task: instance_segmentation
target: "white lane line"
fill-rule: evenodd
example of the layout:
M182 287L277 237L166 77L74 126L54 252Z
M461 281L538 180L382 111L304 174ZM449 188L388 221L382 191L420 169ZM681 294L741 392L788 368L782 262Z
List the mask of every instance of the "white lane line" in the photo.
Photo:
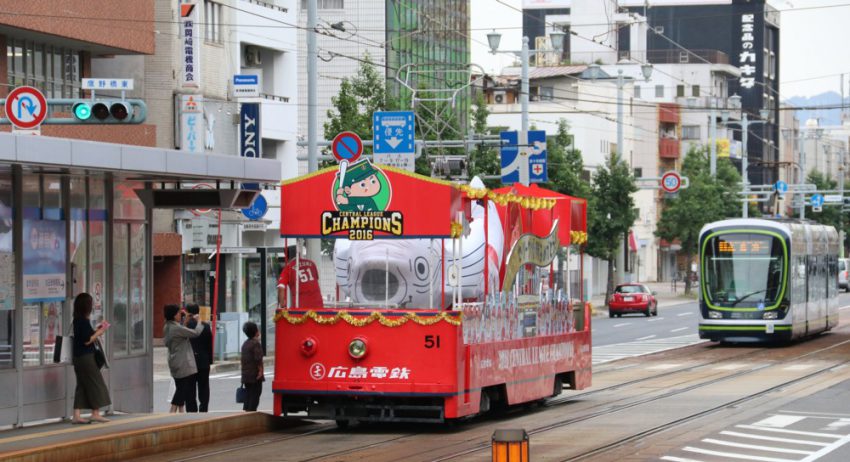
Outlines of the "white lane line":
M647 336L636 339L636 341L639 341L651 339L657 337L657 335L649 335L651 336Z
M674 329L669 332L672 332L670 333L677 332L684 330L689 329L689 327L684 327L680 328Z
M741 364L731 363L733 364L729 364L715 367L714 369L717 370L721 370L728 371L735 370L747 367L747 365L745 364Z
M810 369L816 366L812 365L804 364L801 364L797 365L793 365L783 368L783 370L790 371L801 371L809 369Z
M807 418L804 416L798 416L784 415L778 414L753 423L753 425L761 427L784 428Z
M841 438L843 435L830 434L826 433L810 432L765 427L750 425L736 425L736 428L740 428L748 430L754 430L778 433L784 433L805 436L819 437L837 439Z
M812 462L817 460L821 457L850 442L850 435L846 435L831 445L820 450L812 454L799 462Z
M618 328L616 327L622 327L630 325L632 323L619 323L621 324L616 324L612 327Z
M754 456L749 455L725 452L708 450L692 447L686 447L682 450L690 452L695 452L701 454L716 456L732 459L739 459L766 462L797 462L796 460Z
M681 364L659 364L661 365L657 365L649 367L648 370L666 370L673 369L677 367L681 366Z
M670 456L662 456L661 460L673 462L703 462L693 459L682 458Z
M647 320L647 322L656 322L663 319L664 318L654 318Z
M745 449L751 449L761 451L766 451L779 452L791 454L808 455L813 453L815 451L806 451L774 447L759 445L754 445L741 443L737 443L709 438L701 440L702 442L722 446L726 446Z
M729 431L721 431L721 435L743 438L755 439L759 440L804 445L811 445L824 447L830 445L827 443L805 440L801 440L786 438L772 437L768 436L745 433Z
M685 316L690 316L694 314L690 312L684 312L686 313L681 313L676 316L680 317Z

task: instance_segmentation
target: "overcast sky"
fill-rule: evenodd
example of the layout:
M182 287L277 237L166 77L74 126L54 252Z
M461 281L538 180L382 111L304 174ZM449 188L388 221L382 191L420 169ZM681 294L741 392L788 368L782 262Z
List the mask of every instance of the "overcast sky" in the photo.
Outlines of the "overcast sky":
M781 93L785 98L793 96L810 96L829 91L840 92L840 73L845 72L845 95L850 94L850 38L850 0L768 0L775 7L784 11L781 15L780 69L781 79ZM513 58L503 54L492 55L488 51L486 35L492 27L503 33L500 48L508 50L518 50L521 46L521 13L495 0L471 0L472 61L480 65L488 72L497 72L503 67L512 64ZM509 5L521 10L523 0L501 0Z

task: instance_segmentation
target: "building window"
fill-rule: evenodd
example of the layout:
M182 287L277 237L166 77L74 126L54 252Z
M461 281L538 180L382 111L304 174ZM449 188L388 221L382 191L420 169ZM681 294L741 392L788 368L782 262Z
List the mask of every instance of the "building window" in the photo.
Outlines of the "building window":
M692 85L692 96L695 97L699 97L700 95L700 86L698 85Z
M637 178L641 178L643 177L642 172L642 168L635 168L633 169L634 173L634 177Z
M641 88L639 85L635 85L634 88L634 97L637 98L641 98Z
M218 3L209 0L205 0L204 5L205 40L208 42L217 43L221 43L222 41L221 27L222 23L222 5Z
M540 102L541 101L552 101L554 98L554 87L539 87L538 92Z
M676 89L677 93L677 97L684 97L685 95L685 86L683 85L677 85Z
M13 87L27 85L36 87L44 93L47 98L80 98L80 51L36 42L8 38L7 43L7 75L9 87Z
M15 306L16 292L15 279L15 271L16 249L14 248L13 233L14 203L12 177L10 172L0 170L0 368L14 368L14 358Z
M663 98L664 96L664 86L662 85L656 85L655 88L655 97L658 98Z
M689 126L682 126L682 140L695 140L700 139L700 126L696 125Z
M330 9L340 10L344 9L344 0L317 0L317 9L322 10L332 10ZM307 10L307 0L301 0L301 10Z

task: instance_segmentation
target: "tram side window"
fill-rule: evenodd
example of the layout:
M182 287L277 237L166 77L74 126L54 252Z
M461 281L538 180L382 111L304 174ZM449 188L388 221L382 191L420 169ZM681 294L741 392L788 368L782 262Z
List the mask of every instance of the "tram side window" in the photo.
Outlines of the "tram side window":
M0 368L10 368L14 366L13 341L15 305L14 304L16 292L15 281L15 251L13 239L13 209L14 205L13 198L12 180L10 172L0 172Z

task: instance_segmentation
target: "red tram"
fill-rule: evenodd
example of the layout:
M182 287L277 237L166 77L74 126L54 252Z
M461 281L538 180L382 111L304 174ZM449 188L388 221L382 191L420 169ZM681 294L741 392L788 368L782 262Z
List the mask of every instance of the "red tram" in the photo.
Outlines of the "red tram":
M475 179L472 186L450 183L363 161L343 169L330 168L282 184L281 236L291 238L337 238L334 254L337 299L322 306L291 306L276 313L274 413L335 420L342 426L354 421L392 421L441 422L556 395L566 388L578 390L591 384L591 343L589 306L580 301L582 258L575 252L586 239L586 201L535 187L518 186L489 191Z

